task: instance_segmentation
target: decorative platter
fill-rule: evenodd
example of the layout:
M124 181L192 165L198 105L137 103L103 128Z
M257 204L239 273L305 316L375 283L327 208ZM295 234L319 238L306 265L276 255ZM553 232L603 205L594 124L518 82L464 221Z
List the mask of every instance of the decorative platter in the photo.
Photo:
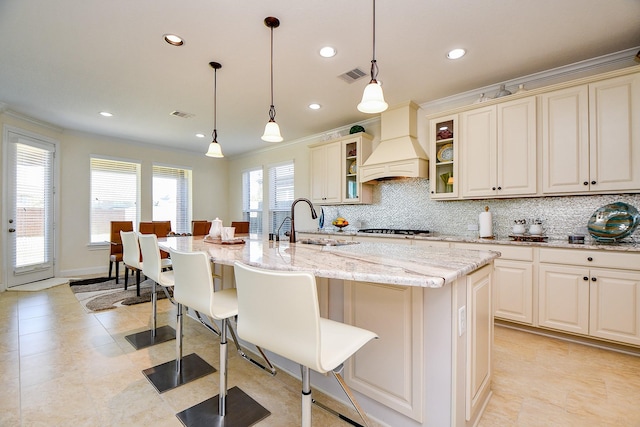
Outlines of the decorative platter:
M595 211L589 220L587 226L589 233L595 240L602 242L614 242L622 239L634 232L640 222L640 214L636 208L623 202L617 202L603 206Z
M436 158L440 162L448 162L453 161L453 146L452 142L444 145L438 150Z

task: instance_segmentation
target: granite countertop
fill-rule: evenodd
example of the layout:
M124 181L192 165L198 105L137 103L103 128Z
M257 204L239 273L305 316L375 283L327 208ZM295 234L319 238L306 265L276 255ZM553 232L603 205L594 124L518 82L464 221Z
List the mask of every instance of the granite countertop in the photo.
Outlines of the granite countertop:
M383 234L359 233L355 231L350 231L340 232L329 230L316 230L310 231L300 231L298 233L328 235L339 235L345 237L351 237L355 236L362 237L377 237L393 239L406 239L430 241L439 241L455 243L473 243L499 245L507 245L537 247L545 247L575 249L640 252L640 241L636 241L632 239L626 239L620 242L608 243L597 242L587 236L584 244L574 244L568 243L567 239L556 239L550 238L544 242L535 242L515 241L510 238L502 238L490 239L474 237L454 236L438 235L436 232L429 235L405 235Z
M496 252L459 249L445 249L389 243L373 243L365 242L343 246L329 246L283 242L271 242L264 240L246 239L245 243L232 245L206 242L202 237L182 236L159 239L159 247L164 250L174 249L181 251L207 251L213 262L232 266L236 260L254 266L275 270L292 271L300 270L310 271L318 277L432 288L441 287L490 263L500 255Z

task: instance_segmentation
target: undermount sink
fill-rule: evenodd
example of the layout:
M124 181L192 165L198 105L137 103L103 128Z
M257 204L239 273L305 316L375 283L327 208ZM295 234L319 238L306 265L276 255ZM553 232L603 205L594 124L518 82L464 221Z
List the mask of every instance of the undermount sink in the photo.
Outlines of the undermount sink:
M360 242L354 241L337 239L323 238L312 238L308 239L302 239L298 240L298 243L307 244L319 245L328 246L341 246L346 245L357 244Z

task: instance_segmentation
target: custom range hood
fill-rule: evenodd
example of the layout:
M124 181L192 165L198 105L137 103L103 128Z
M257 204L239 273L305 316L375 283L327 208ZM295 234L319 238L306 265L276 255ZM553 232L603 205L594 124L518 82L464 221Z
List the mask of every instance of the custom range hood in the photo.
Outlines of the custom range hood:
M418 105L411 101L408 101L390 108L381 114L381 137L380 142L369 157L360 168L359 174L361 183L387 179L406 177L413 177L428 178L428 156L417 140L417 115Z

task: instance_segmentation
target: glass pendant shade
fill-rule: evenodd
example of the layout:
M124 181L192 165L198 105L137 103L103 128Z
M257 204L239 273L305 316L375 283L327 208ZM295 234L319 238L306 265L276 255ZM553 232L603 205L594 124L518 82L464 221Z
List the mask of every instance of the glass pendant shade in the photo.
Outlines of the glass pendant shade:
M222 152L220 144L214 141L210 143L206 156L210 157L219 158L223 158L224 156Z
M264 133L261 139L267 142L282 142L283 138L281 135L279 126L274 120L268 120L270 121L266 124Z
M388 104L385 102L382 87L373 79L365 88L361 102L358 104L357 109L362 112L367 113L379 113L384 111L388 108Z

